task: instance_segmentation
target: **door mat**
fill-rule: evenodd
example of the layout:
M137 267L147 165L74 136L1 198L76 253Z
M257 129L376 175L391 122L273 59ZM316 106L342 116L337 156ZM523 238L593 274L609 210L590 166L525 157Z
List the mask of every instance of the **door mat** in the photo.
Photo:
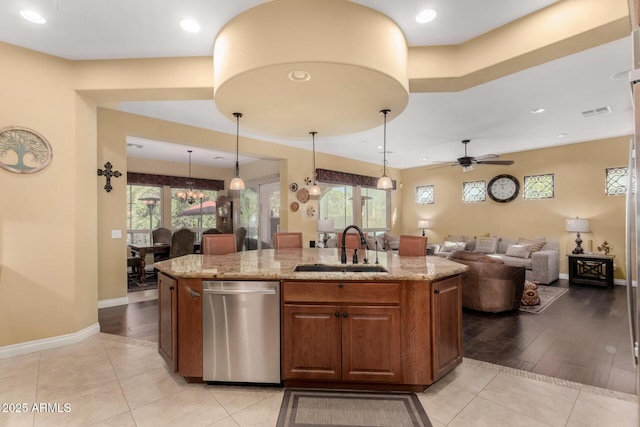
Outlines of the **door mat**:
M276 427L318 427L322 426L379 427L412 427L416 426L433 427L418 398L414 393L393 393L315 390L286 389L280 411Z
M568 288L561 288L552 286L540 285L538 287L539 296L541 301L539 305L530 306L526 306L520 305L519 311L535 314L539 314L542 312L561 296L569 290Z

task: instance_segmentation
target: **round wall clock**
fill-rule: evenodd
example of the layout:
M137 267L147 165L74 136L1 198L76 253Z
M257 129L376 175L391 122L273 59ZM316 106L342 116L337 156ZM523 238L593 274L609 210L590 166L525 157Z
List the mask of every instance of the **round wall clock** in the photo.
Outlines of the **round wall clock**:
M27 174L39 171L46 167L51 162L52 156L52 150L51 146L45 138L35 131L26 128L18 127L7 127L0 130L0 167L12 172L22 174Z
M490 198L497 202L503 203L512 201L518 196L520 188L519 181L514 176L506 174L502 174L496 176L489 181L487 188Z

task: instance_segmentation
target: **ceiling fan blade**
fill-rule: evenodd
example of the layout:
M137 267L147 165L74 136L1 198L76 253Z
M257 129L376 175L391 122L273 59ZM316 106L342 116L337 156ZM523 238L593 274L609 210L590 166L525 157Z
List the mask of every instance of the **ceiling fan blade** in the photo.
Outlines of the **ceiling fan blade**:
M487 155L478 156L474 158L477 161L492 159L496 159L500 157L499 156L494 154L485 154Z
M483 161L477 161L476 163L481 164L485 164L504 165L510 165L514 163L514 161L512 160L487 160Z
M435 162L434 164L427 166L426 167L427 170L435 169L443 167L454 166L458 166L458 163L456 162Z

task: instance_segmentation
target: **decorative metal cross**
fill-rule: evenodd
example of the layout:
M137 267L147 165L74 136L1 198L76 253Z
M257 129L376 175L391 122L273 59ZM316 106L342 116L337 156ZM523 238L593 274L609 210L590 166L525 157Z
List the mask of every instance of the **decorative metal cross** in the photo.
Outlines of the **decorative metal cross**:
M103 188L109 193L112 189L111 182L110 182L112 177L117 178L123 175L118 171L112 171L112 163L108 162L104 164L105 170L99 169L97 171L98 176L106 176L106 184Z

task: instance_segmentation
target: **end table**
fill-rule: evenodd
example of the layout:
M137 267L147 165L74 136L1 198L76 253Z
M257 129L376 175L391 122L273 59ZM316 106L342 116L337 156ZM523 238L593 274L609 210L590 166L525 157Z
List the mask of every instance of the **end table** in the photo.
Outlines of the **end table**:
M589 284L609 287L613 288L614 284L613 277L614 270L613 261L616 255L586 254L568 254L569 284Z

